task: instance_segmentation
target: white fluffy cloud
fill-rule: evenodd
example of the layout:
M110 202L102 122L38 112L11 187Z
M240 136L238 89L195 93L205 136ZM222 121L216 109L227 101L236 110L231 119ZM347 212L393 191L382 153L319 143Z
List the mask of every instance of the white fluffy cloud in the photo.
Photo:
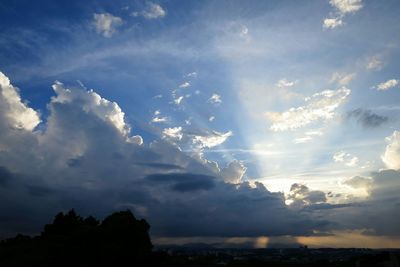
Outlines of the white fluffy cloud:
M323 27L329 29L333 29L335 28L343 25L343 21L339 18L328 18L324 19L323 23Z
M305 99L307 104L296 108L292 108L284 112L267 112L266 115L272 124L270 128L273 131L281 131L294 130L319 121L323 121L331 119L334 117L336 109L345 102L351 91L344 87L337 90L327 90L317 93L310 97Z
M395 87L399 84L399 80L395 79L391 79L384 82L383 82L379 84L376 86L377 90L381 90L382 91L387 90L391 88Z
M80 101L82 106L83 111L87 113L91 113L95 114L98 118L105 121L113 126L120 132L122 136L126 137L126 140L140 144L142 143L142 139L138 136L130 137L129 135L131 128L125 121L124 117L125 115L117 103L108 100L103 98L98 94L92 90L86 92L80 89L69 88L65 88L63 84L59 82L55 82L55 83L52 87L56 94L56 96L52 98L52 103L71 103L76 101Z
M183 136L182 129L182 127L174 127L170 128L166 128L163 130L163 134L164 138L167 138L181 140Z
M342 19L348 14L354 13L360 10L363 6L362 0L330 0L329 2L332 7L334 7L336 15L330 18L328 18L324 19L323 23L323 27L329 29L333 29L335 28L343 25L343 23Z
M292 185L291 184L290 192L287 197L287 203L293 208L302 208L305 206L322 203L325 203L327 200L326 195L324 192L317 190L311 190L305 185L296 183Z
M381 158L388 168L398 170L400 169L400 132L398 131L394 131L392 135L388 137L386 137L387 146L385 151Z
M216 104L220 104L222 102L221 97L220 95L214 93L209 99L208 101L211 103Z
M0 71L0 110L2 114L11 127L32 131L40 122L39 114L34 110L22 102L17 88L12 85L7 77Z
M244 164L240 161L234 160L221 170L221 174L224 180L224 181L236 184L237 183L241 182L242 179L247 169Z
M132 16L136 17L138 16L142 16L147 19L157 19L162 18L166 16L166 11L158 4L156 4L152 2L147 2L145 9L143 11L139 12L136 11L132 13Z
M362 0L330 0L329 3L338 10L341 14L353 13L359 10L363 7Z
M94 21L93 23L95 27L97 32L105 37L110 37L116 32L116 28L122 25L123 21L120 17L114 16L108 13L104 13L98 14L96 13L93 15Z

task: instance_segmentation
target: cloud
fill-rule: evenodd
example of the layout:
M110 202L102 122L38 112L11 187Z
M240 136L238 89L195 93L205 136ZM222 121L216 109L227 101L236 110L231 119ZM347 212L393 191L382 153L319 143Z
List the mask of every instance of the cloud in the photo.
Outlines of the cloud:
M322 136L324 132L317 130L314 131L312 130L310 131L305 132L303 136L296 138L292 141L296 144L306 143L310 141L315 137L318 136Z
M189 173L170 173L166 174L154 174L150 175L144 178L152 182L169 184L171 190L183 193L185 192L189 192L201 190L209 190L215 186L215 177L206 175L195 174Z
M208 120L211 122L215 120L215 116L210 116Z
M52 103L56 105L59 104L67 104L72 103L76 101L82 101L82 106L81 108L84 112L89 113L96 115L99 119L103 120L110 124L114 127L125 137L127 141L139 144L143 142L142 138L139 136L129 136L131 129L130 125L126 123L124 118L125 114L124 113L116 102L112 102L105 99L92 90L88 91L84 91L80 89L72 88L65 88L63 84L59 82L55 82L55 83L52 87L57 96L52 98Z
M116 32L116 28L122 25L123 21L120 17L114 16L109 13L97 13L93 14L94 21L93 23L95 27L97 32L105 37L109 38L110 37Z
M333 29L335 28L343 25L343 21L339 18L328 18L324 19L323 23L323 27L329 29Z
M368 61L366 65L366 69L369 70L381 70L383 66L383 63L380 57L381 56L372 56Z
M186 82L182 83L180 86L179 84L179 88L185 88L190 87L190 83L189 82Z
M157 109L154 113L154 117L152 118L151 122L156 123L160 123L167 122L168 120L168 118L166 117L162 117L158 115L161 115L161 112L158 110Z
M191 72L186 75L186 76L192 78L196 78L197 76L197 72Z
M355 78L356 74L354 73L342 73L334 72L331 79L331 83L333 82L337 82L338 84L343 86L347 85Z
M373 181L371 178L368 178L359 176L355 176L351 178L344 181L343 184L344 184L356 189L364 189L368 191L372 185Z
M177 105L179 105L182 101L184 97L182 96L179 97L175 99L174 98L174 103Z
M343 23L342 19L348 14L352 14L358 11L363 7L362 0L330 0L329 3L335 10L336 15L330 14L334 17L324 19L323 26L325 28L329 29L333 29L335 28L343 25Z
M211 148L219 145L223 143L231 136L232 136L232 132L230 131L223 133L215 131L213 131L209 133L201 133L193 135L193 142L199 146L201 148Z
M156 4L151 2L147 2L146 4L146 8L143 11L139 12L134 12L133 11L132 16L136 17L138 16L142 16L146 19L150 19L148 20L155 19L159 19L165 17L167 13L159 4Z
M349 167L353 167L357 165L359 161L358 157L354 156L349 153L343 152L345 151L339 151L341 152L336 152L333 156L333 160L336 162L340 162L345 164L345 165Z
M234 160L221 170L221 175L226 182L233 183L235 184L240 183L247 169L243 162L236 160Z
M166 138L171 139L175 139L179 140L182 139L183 136L182 131L182 127L175 127L171 128L165 128L163 131L163 136Z
M360 108L351 111L347 113L346 117L349 119L353 118L357 120L357 122L361 124L363 127L368 128L375 128L380 126L388 122L388 117L379 115L371 112L370 110L365 110Z
M388 168L397 170L400 169L400 132L398 131L394 131L392 135L386 138L387 145L384 153L381 157L382 161L385 163Z
M341 14L354 13L361 9L363 7L362 0L330 0L329 2L331 6L332 6L338 10Z
M379 90L384 91L397 86L399 84L399 80L394 79L390 79L385 82L383 82L379 84L376 86L377 90Z
M38 112L29 107L24 103L22 102L17 88L12 85L7 77L0 71L0 107L1 115L3 123L5 123L10 127L32 131L40 122L40 118Z
M305 99L307 105L289 109L288 111L282 112L267 112L266 115L268 119L272 122L270 129L273 131L284 131L297 129L319 121L325 121L333 118L335 114L335 110L342 104L343 104L351 92L350 90L344 87L337 90L326 90L315 94L311 97Z
M282 88L283 87L290 87L294 86L297 82L298 81L290 81L286 79L282 79L280 80L276 83L276 87L277 86Z
M219 95L214 93L209 99L208 102L215 104L219 104L222 103L221 96Z
M317 190L311 190L305 185L296 183L291 186L290 191L286 199L291 204L289 205L293 208L302 208L309 205L324 203L327 201L326 195L324 192Z

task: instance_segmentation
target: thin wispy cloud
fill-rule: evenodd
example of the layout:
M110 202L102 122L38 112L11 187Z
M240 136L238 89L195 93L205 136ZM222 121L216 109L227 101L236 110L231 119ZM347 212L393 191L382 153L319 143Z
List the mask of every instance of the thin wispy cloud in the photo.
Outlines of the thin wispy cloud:
M148 2L147 1L146 6L142 11L135 11L130 14L135 17L141 16L145 18L146 19L152 20L155 19L159 19L165 17L167 13L165 9L160 5L152 2Z
M285 131L298 129L313 123L321 121L325 121L333 118L336 110L340 105L342 105L350 94L350 89L344 88L336 90L326 90L315 94L310 97L305 99L306 105L295 108L291 108L284 112L269 112L265 113L266 117L273 124L269 127L273 131Z

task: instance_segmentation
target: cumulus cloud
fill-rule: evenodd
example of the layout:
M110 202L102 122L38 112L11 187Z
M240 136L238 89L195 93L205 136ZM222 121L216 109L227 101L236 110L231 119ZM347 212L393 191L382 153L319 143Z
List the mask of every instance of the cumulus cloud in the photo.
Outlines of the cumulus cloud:
M109 13L96 13L93 15L94 21L93 23L95 27L97 32L105 37L109 38L110 37L116 32L116 28L122 25L123 21L120 17L114 16Z
M243 162L236 160L234 160L221 170L221 175L226 182L233 183L235 184L240 183L247 169Z
M181 140L183 136L182 129L182 127L175 127L171 128L166 128L163 130L163 134L164 138L167 138Z
M351 14L356 12L360 10L363 6L362 0L330 0L329 3L335 10L335 14L331 14L331 18L328 18L324 19L323 26L324 28L333 29L344 24L342 20L347 14Z
M328 18L324 19L323 23L323 27L329 29L333 29L335 28L343 25L343 21L339 18Z
M364 127L367 128L375 128L380 126L388 122L389 118L385 116L383 116L373 113L369 110L367 110L359 108L351 111L346 114L347 119L354 119Z
M379 90L384 91L397 86L399 84L399 80L394 79L390 79L385 82L383 82L379 84L376 86L377 90Z
M386 138L387 145L384 153L381 157L383 162L385 163L388 168L397 170L400 169L400 132L398 131L394 131L392 135Z
M286 199L291 207L296 208L301 208L305 206L316 204L325 203L327 200L326 195L324 192L317 190L311 190L305 185L296 183L291 186L290 191Z
M5 122L11 127L19 129L23 129L28 131L32 131L40 122L40 118L38 112L29 107L24 103L22 102L17 88L12 85L7 77L0 71L0 109L3 122Z
M292 108L284 112L267 112L266 115L272 124L270 128L273 131L284 131L297 129L319 121L325 121L333 118L338 107L345 102L351 91L344 87L337 90L327 90L317 93L310 97L305 99L307 104L296 108Z
M340 13L345 14L349 13L353 13L359 10L363 7L362 0L330 0L329 2L331 6L332 6L337 9Z
M165 17L167 13L166 12L160 5L152 2L147 2L146 5L145 9L140 12L134 11L131 15L135 17L139 16L143 16L146 19L159 19Z
M124 118L125 114L124 113L116 102L112 102L108 100L103 98L98 94L92 90L88 91L84 91L80 89L72 88L65 88L63 84L59 82L55 82L55 83L52 87L56 94L56 96L52 98L52 103L55 104L61 103L63 104L72 103L76 101L81 101L82 105L81 109L86 113L91 113L95 115L100 119L105 121L110 124L114 127L120 132L122 136L126 137L126 141L134 142L138 144L142 143L141 137L137 136L129 136L131 129L130 125L126 123Z
M219 104L222 103L221 96L219 95L214 93L209 99L208 102L215 104Z

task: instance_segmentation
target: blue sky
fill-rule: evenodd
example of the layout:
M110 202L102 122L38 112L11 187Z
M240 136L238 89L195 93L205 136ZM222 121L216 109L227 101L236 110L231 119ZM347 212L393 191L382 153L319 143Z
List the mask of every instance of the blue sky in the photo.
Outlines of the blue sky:
M313 237L311 233L325 232L337 237L338 246L349 245L342 234L346 231L362 240L369 232L370 247L383 242L398 247L400 230L391 219L364 225L361 218L382 216L396 210L398 200L390 202L394 210L379 209L370 215L364 208L357 208L361 203L370 210L382 204L381 194L391 195L381 188L400 187L399 81L400 4L394 0L254 1L82 1L57 2L42 1L1 1L0 6L0 69L2 73L0 163L4 177L3 193L10 201L1 208L10 218L31 232L36 229L30 221L36 215L44 220L57 208L66 209L74 205L83 212L105 213L122 207L131 207L137 214L154 220L154 235L161 242L183 242L181 237L224 238L228 237L253 238L255 243L283 236L296 236L297 241L317 246L332 245L328 239ZM189 202L199 214L207 214L217 222L214 230L195 225L186 230L187 225L195 224ZM269 208L259 204L241 207L235 201L242 198L252 201L264 195L267 206L270 198L275 199ZM255 212L249 225L237 217L242 207ZM277 216L270 227L263 229L268 211ZM4 222L4 235L21 230ZM24 217L15 216L11 208L32 211ZM185 215L181 226L167 211ZM227 218L221 218L206 208L215 206ZM28 208L20 202L21 196L34 199ZM105 198L109 187L120 197ZM46 192L39 197L30 189L39 187ZM227 217L238 223L238 229L222 226L233 223ZM385 232L377 226L383 223L392 231ZM83 192L91 196L89 202L78 195ZM100 202L97 207L82 203ZM321 212L326 212L324 222L320 221ZM133 192L125 192L131 182ZM293 220L285 221L285 216L293 216ZM277 212L273 207L291 214ZM51 201L59 204L46 206Z

